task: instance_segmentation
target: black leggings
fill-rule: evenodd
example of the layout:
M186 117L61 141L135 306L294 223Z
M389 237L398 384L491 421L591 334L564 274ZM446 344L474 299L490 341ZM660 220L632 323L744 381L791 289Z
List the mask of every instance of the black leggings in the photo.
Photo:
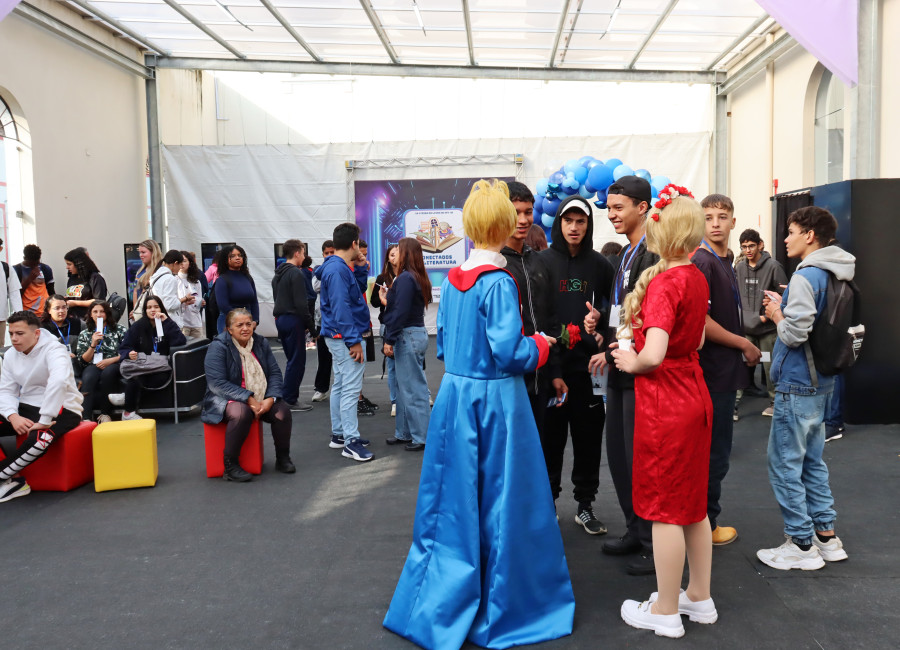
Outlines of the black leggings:
M333 362L331 354L327 347L324 336L320 336L316 339L318 366L314 382L314 386L315 390L321 393L326 393L329 389L331 382L331 377Z
M84 395L83 408L83 417L88 420L93 420L93 409L98 409L104 414L109 414L112 408L108 400L109 393L118 393L121 389L120 363L114 363L100 370L96 365L92 364L85 367L82 372L82 382L81 391Z
M32 431L28 433L25 442L16 449L4 460L0 460L0 480L5 480L10 478L33 462L39 459L54 441L58 437L76 427L81 421L81 415L64 409L54 419L55 423L52 428L44 431ZM38 407L26 404L19 404L18 414L35 422L40 419L40 412ZM0 417L0 436L16 435L11 423Z
M130 412L136 411L139 404L142 389L147 388L151 389L164 387L172 375L171 369L166 371L143 375L124 380L124 392L125 396L124 405L124 410Z
M229 402L226 408L224 417L226 424L224 455L235 459L239 457L242 446L249 432L254 419L254 413L247 403L240 402ZM270 423L276 452L278 456L289 454L292 422L290 407L284 401L277 401L270 410L260 417L261 421Z

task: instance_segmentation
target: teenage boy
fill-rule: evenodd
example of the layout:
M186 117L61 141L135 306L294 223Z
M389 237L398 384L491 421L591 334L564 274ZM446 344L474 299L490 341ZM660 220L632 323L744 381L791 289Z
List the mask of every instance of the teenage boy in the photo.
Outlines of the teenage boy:
M519 296L525 337L540 332L560 332L560 325L555 315L555 300L552 290L549 270L543 257L526 245L525 241L533 222L533 210L534 198L529 188L521 182L510 182L508 186L510 197L517 214L516 229L508 239L504 248L500 251L507 261L506 269L514 278L519 288ZM554 394L563 404L568 388L560 375L558 347L552 345L547 365L524 376L525 383L538 431L542 434L545 415L549 399Z
M599 372L608 372L606 415L606 438L607 460L619 503L625 518L626 533L618 539L606 541L603 545L602 552L613 555L641 554L625 567L630 575L650 575L656 572L652 552L652 524L634 513L632 501L632 466L634 435L635 397L633 376L617 369L608 348L605 357L601 359ZM608 217L616 232L627 237L629 243L613 260L613 267L616 271L610 296L610 311L608 327L604 334L607 345L617 339L616 331L621 324L624 299L634 288L641 274L659 261L659 256L647 250L645 234L646 217L652 199L650 182L635 176L624 176L609 187L607 199ZM593 332L600 314L593 310L589 330Z
M699 353L699 359L713 404L713 416L707 510L712 530L713 545L725 545L737 539L737 531L732 527L717 526L720 512L721 484L728 471L733 435L733 417L737 390L745 388L750 384L746 366L755 366L761 358L760 350L743 336L741 300L738 282L733 269L733 257L728 248L729 236L735 225L734 206L730 198L720 194L711 194L701 201L706 220L706 233L700 247L691 260L704 275L709 286L710 298L705 330L705 343Z
M55 287L52 269L48 265L41 263L42 251L36 244L29 244L24 247L23 254L23 262L13 265L21 285L23 308L33 312L40 318L43 314L50 296L55 293Z
M328 398L329 394L332 369L332 359L324 338L319 334L321 322L320 301L320 281L314 274L312 282L316 296L314 312L316 335L317 361L317 370L314 382L314 392L312 402L321 402ZM334 244L332 240L326 240L322 245L323 261L335 254Z
M299 239L289 239L283 243L283 251L286 261L276 269L272 282L274 301L273 314L275 318L277 332L287 359L284 376L283 389L283 398L293 411L310 411L313 405L299 402L299 391L305 370L306 358L305 333L310 320L309 316L305 273L300 269L306 257L304 245Z
M776 337L776 328L774 323L765 316L763 301L766 291L772 291L780 295L787 280L783 267L764 250L764 243L756 230L746 229L738 236L743 257L734 267L740 290L744 336L760 350L764 357L768 356L770 360L762 362L770 403L761 415L772 417L775 393L773 384L770 377L771 355ZM741 401L743 390L738 390L734 418L737 421L737 406Z
M558 408L548 409L545 417L542 444L554 499L560 495L563 459L568 436L571 431L574 464L571 477L578 506L575 521L591 535L606 534L607 528L594 514L592 506L598 489L602 444L602 431L605 415L601 396L594 394L588 364L591 356L599 351L598 341L584 330L587 301L606 314L613 273L611 265L601 254L593 249L593 220L591 204L578 194L563 199L553 224L551 247L539 253L549 269L557 317L570 332L568 343L563 342L560 357L561 376L568 390L565 402ZM560 332L543 332L560 338Z
M812 206L796 210L788 217L787 256L801 260L782 298L772 293L765 314L778 326L772 366L776 391L775 410L768 446L768 470L771 485L782 512L786 542L779 547L759 550L756 555L762 562L776 569L818 570L827 561L840 561L848 557L833 529L836 515L828 477L828 469L822 457L825 440L824 418L832 398L834 377L816 372L808 340L814 324L826 307L829 272L838 280L851 281L855 272L855 257L833 245L837 222L828 210Z
M12 348L6 352L0 379L0 435L26 435L25 441L4 460L0 460L0 502L29 494L31 490L23 478L15 476L25 467L38 460L55 439L69 431L81 422L83 396L76 387L68 348L59 344L57 338L43 333L37 316L29 311L18 311L9 316L8 323Z
M359 227L349 222L336 226L333 236L335 254L325 260L315 273L321 284L320 294L321 332L333 359L334 375L330 404L332 431L330 447L343 449L342 455L358 461L368 461L374 456L366 447L369 441L360 438L358 427L357 404L362 387L365 359L362 344L362 335L369 327L369 310L363 293L354 275L353 266L359 255Z

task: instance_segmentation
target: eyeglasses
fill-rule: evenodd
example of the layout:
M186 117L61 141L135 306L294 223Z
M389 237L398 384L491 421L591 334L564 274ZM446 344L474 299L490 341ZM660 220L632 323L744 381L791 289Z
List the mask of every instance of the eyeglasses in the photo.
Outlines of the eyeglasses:
M742 244L740 247L741 250L750 250L754 249L758 247L758 244L752 243L754 244Z

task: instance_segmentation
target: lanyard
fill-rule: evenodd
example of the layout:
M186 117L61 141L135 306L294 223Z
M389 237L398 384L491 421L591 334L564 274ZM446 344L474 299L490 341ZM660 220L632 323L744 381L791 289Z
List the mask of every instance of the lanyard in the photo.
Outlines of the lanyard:
M701 245L705 246L720 264L728 277L738 311L739 319L740 320L742 309L742 303L738 289L736 280L733 269L724 263L721 258L713 249L709 243L703 238Z
M101 341L96 345L95 350L95 354L101 353L100 352L102 344L102 338ZM104 337L106 333L107 329L105 325L102 333Z
M614 305L621 305L620 298L620 288L623 292L626 290L623 271L629 271L632 263L639 247L645 242L646 235L643 235L640 241L634 247L630 249L630 256L628 250L624 253L616 274L614 290Z
M51 322L53 323L57 330L60 338L64 344L68 345L68 338L71 328L71 323L67 321L67 332L65 336L63 334L61 330L57 324L51 318Z
M153 352L156 353L158 352L158 338L155 336L153 336Z

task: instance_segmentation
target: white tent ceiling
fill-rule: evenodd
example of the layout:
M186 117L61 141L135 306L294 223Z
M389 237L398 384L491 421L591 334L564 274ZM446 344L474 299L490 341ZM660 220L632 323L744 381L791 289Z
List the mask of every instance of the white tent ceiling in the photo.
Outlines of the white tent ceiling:
M540 69L702 71L726 69L730 60L752 45L774 26L755 0L418 0L169 0L61 0L73 8L138 41L149 51L170 59L178 58L300 63L522 68Z

